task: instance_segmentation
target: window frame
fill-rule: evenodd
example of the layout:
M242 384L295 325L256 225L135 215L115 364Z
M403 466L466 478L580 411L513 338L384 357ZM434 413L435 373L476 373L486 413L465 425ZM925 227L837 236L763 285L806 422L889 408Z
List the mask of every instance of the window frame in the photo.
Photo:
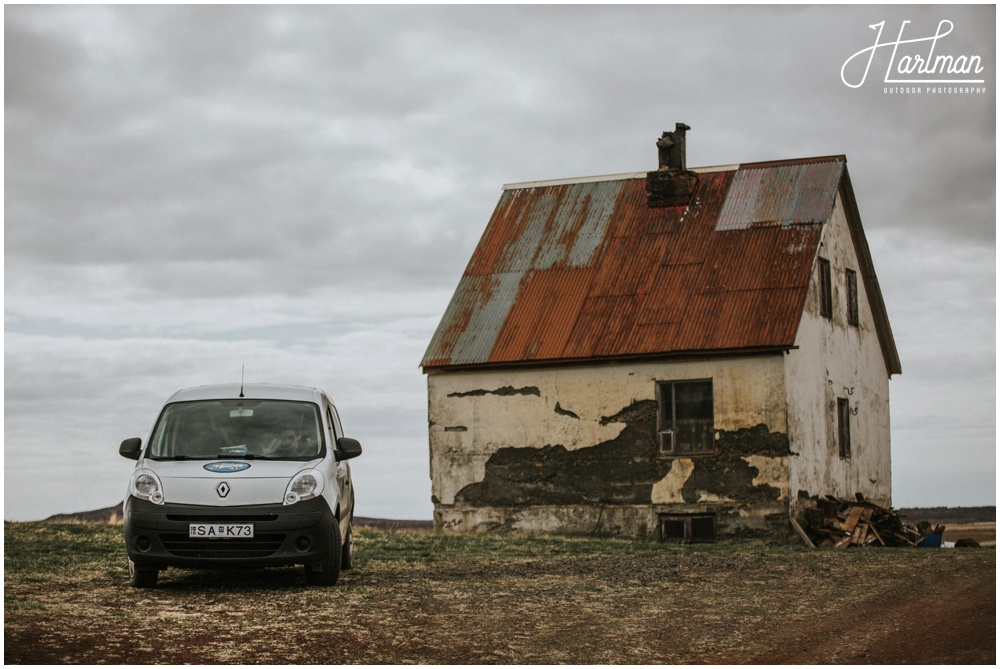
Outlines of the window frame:
M825 318L829 319L833 319L833 298L832 281L831 264L829 260L822 257L818 257L819 278L820 300L820 315Z
M662 380L656 381L657 423L657 445L659 454L669 456L691 456L714 455L716 451L715 442L714 385L712 378L706 379L688 379ZM676 386L681 385L693 385L707 383L711 405L711 421L709 427L710 441L710 447L693 450L678 450L677 437L678 430L677 407L677 397ZM667 397L668 393L670 413L669 421L667 415Z
M849 399L837 397L837 433L838 453L840 458L845 459L850 459L852 454L852 449L850 423L851 414Z
M856 327L860 326L857 278L857 274L854 270L847 268L845 273L847 300L847 320L848 324Z
M700 513L680 514L660 513L659 518L659 541L667 543L679 543L683 544L700 543L710 543L717 541L717 524L716 513ZM675 532L679 527L680 533Z

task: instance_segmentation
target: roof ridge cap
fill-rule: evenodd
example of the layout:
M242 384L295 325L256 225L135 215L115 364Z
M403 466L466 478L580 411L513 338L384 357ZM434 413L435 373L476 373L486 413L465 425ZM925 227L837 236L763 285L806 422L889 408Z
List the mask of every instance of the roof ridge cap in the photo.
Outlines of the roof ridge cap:
M635 179L645 179L649 171L626 172L622 173L576 177L520 182L507 183L502 186L503 191L553 186L566 185ZM697 173L706 173L726 171L734 171L740 168L740 164L720 165L689 168L689 171Z
M739 166L740 169L750 169L782 166L789 165L803 165L830 162L847 162L846 155L842 154L802 158L752 162L742 163Z
M503 191L566 185L635 179L645 179L648 171L609 174L506 183L502 187ZM727 164L711 166L694 167L689 170L696 173L705 173L774 167L788 165L802 165L826 162L847 162L846 156L842 154L802 158Z

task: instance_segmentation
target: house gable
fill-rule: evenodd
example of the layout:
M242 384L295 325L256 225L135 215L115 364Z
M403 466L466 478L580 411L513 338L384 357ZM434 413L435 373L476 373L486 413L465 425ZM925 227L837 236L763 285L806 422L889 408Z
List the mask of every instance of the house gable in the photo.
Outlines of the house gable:
M889 363L878 335L879 318L864 277L863 257L858 251L858 241L848 205L838 196L834 212L825 229L794 350L784 356L788 423L787 432L794 456L790 462L790 487L794 500L814 499L828 494L847 498L861 492L865 498L884 505L891 504L891 478L889 388Z
M862 278L867 296L888 376L902 373L901 365L884 302L867 241L861 222L861 218L846 165L839 192L844 207Z

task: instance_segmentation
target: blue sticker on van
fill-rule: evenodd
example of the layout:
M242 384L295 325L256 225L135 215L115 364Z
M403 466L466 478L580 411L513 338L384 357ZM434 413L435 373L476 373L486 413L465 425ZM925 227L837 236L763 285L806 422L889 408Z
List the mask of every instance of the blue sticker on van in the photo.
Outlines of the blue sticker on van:
M230 473L242 471L248 469L251 465L245 462L215 462L204 465L204 469L216 473Z

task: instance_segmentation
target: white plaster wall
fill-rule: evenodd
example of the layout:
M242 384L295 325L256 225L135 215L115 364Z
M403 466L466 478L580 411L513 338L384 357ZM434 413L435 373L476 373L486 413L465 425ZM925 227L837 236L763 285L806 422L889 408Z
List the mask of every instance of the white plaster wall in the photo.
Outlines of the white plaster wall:
M811 496L831 494L840 497L851 497L859 491L869 499L885 504L891 504L891 479L888 377L865 287L841 200L838 194L831 220L825 229L819 255L830 261L833 295L833 319L826 319L819 314L820 290L818 272L815 263L806 305L796 340L796 348L786 356L786 376L788 380L788 432L792 454L790 465L790 494L794 501L801 490ZM851 458L839 458L837 415L837 397L847 398L857 414L851 416ZM857 271L860 328L847 324L847 295L845 267Z
M437 504L454 505L455 496L464 486L484 480L486 461L502 447L540 447L559 444L570 450L593 446L615 438L625 426L620 423L600 424L601 418L614 415L637 400L656 400L656 381L713 379L715 429L732 431L765 423L772 432L787 432L783 358L782 354L698 361L620 364L428 374L428 403L432 491ZM666 479L654 488L652 503L671 503L692 469L680 458ZM767 465L760 475L761 481L773 479L774 487L787 491L787 464ZM479 391L494 391L503 388L538 388L538 394L467 395ZM555 412L557 402L562 410L575 413L578 419Z

